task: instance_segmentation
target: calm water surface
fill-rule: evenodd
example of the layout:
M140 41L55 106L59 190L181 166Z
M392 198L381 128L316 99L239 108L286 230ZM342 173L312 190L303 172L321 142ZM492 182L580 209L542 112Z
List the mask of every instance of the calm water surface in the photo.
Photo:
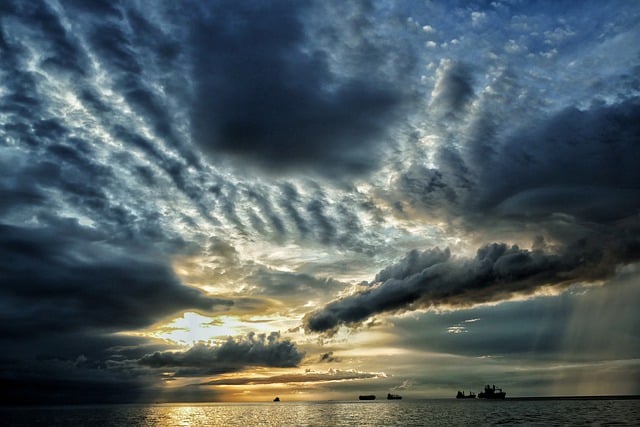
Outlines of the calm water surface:
M318 402L240 403L133 405L77 406L25 408L0 408L0 425L15 426L243 426L435 426L468 425L559 425L624 425L635 426L640 425L640 400L590 400L572 401L560 400L538 401L508 401L405 400L401 401L343 402Z

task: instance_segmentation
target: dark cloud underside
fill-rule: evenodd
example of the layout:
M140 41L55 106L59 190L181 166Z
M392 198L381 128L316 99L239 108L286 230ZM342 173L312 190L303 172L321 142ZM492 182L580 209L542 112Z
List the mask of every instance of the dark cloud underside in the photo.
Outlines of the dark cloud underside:
M201 343L197 344L185 351L179 352L155 352L144 356L138 360L138 364L152 368L169 369L177 369L175 376L195 376L210 375L237 371L253 366L286 367L296 367L302 359L303 355L289 339L281 339L279 333L274 332L268 335L262 334L257 335L252 333L246 337L237 339L230 337L221 344L212 346Z
M215 158L216 153L230 154L270 168L299 168L322 173L355 173L372 169L378 161L377 148L385 137L385 130L403 100L403 89L376 74L375 64L363 63L356 75L342 76L330 69L327 57L330 52L312 44L303 26L302 17L305 7L302 3L279 2L267 4L252 4L238 2L221 4L208 10L193 25L191 50L195 60L196 99L192 114L195 141Z

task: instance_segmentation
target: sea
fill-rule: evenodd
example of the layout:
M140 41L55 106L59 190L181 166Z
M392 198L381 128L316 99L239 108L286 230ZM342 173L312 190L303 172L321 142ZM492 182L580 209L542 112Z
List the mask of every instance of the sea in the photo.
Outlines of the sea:
M78 406L23 407L0 407L0 425L5 426L239 426L245 427L258 426L464 426L522 425L534 426L640 426L640 400L630 399L565 400L561 399L488 401L478 400L434 399L430 400L366 401L283 402L253 403L145 404Z

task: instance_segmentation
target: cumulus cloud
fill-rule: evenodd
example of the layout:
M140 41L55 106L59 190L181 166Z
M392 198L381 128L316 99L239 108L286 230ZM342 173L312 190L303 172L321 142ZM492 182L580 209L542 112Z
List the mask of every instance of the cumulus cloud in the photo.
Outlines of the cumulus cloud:
M555 252L546 252L539 249L528 250L512 245L493 243L478 249L475 257L471 259L452 257L449 250L432 249L422 252L412 251L400 262L381 271L367 289L331 302L320 309L306 315L303 321L306 332L332 333L341 325L357 325L376 314L438 307L463 308L482 303L505 300L517 295L531 294L543 286L553 286L561 288L577 283L586 283L608 279L615 273L616 267L640 260L640 239L636 238L639 229L635 222L627 229L614 235L594 235L587 239L582 239Z
M186 351L176 352L172 351L156 352L144 356L136 362L141 365L153 368L170 369L176 369L176 376L207 375L238 371L251 366L288 367L296 367L300 362L304 354L297 349L296 345L288 339L281 339L280 334L273 331L270 335L250 333L245 337L234 338L230 337L221 344L213 345L198 343Z

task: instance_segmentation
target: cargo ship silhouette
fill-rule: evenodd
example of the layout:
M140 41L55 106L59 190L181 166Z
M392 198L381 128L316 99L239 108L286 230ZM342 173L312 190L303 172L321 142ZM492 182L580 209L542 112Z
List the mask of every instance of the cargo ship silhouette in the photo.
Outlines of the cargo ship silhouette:
M476 396L474 392L470 392L469 395L465 395L464 391L458 391L456 397L458 399L467 399L471 398L472 399L476 398Z
M506 391L505 393L501 388L496 388L494 384L491 388L489 385L486 385L483 392L478 393L478 398L491 399L505 399L506 395Z

